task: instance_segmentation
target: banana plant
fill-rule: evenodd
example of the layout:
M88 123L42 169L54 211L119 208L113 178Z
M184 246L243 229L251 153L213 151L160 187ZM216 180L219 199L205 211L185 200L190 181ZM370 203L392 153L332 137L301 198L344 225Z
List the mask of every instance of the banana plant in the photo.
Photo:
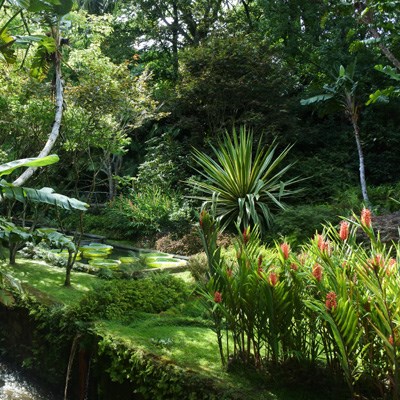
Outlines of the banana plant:
M24 187L17 187L3 179L0 179L0 199L14 200L23 203L46 204L72 211L76 210L84 212L88 209L88 204L72 198L56 193L53 189L49 188L36 189ZM24 228L17 226L1 217L0 222L0 239L3 243L7 241L10 252L10 264L15 264L15 259L16 253L22 244L33 239L33 233ZM18 169L24 167L33 167L37 168L53 164L59 161L57 154L39 158L29 158L17 160L0 165L0 178L4 176L8 176Z
M73 0L0 0L0 18L5 7L10 8L14 12L0 28L0 61L11 63L16 61L16 56L14 50L16 43L26 47L26 53L22 63L23 64L33 42L37 42L37 47L35 52L30 70L30 74L36 79L41 80L45 78L50 68L50 64L54 66L55 115L53 124L47 140L38 157L44 157L50 154L55 143L59 136L63 111L64 95L61 65L61 49L63 41L61 40L60 27L62 21L62 17L72 9L73 5ZM46 31L50 31L50 35L30 35L30 30L25 18L23 16L24 11L34 14L36 19L45 27ZM9 31L10 23L19 16L21 17L21 25L24 26L28 36L22 36L12 35ZM30 167L14 181L14 186L22 186L34 173L36 167Z
M22 245L28 241L33 241L33 235L28 229L16 226L15 224L0 217L0 239L1 243L0 246L7 243L9 250L9 261L10 265L14 265L17 251L21 248Z
M67 249L68 255L66 266L66 273L65 277L64 286L70 287L71 283L71 272L79 251L78 248L80 246L75 244L74 239L59 232L54 229L48 228L36 229L36 234L41 240L45 242L52 247L63 250L63 249Z
M87 204L76 199L55 193L54 189L45 187L41 189L36 189L25 187L18 187L10 183L3 179L0 179L0 195L2 199L15 200L24 203L28 202L53 205L68 210L75 210L86 211L88 207ZM9 175L17 169L24 167L32 167L36 168L53 164L59 161L59 157L56 155L50 155L45 157L29 158L12 161L11 162L0 165L0 178Z
M365 173L364 154L362 147L359 120L361 113L361 105L357 93L358 81L355 80L355 62L347 67L340 66L338 75L333 83L323 85L324 93L319 94L306 99L301 99L300 104L306 106L311 105L315 105L322 102L328 102L331 104L338 104L343 111L348 120L352 126L357 148L359 160L359 172L361 189L364 202L368 207L370 203L368 195Z

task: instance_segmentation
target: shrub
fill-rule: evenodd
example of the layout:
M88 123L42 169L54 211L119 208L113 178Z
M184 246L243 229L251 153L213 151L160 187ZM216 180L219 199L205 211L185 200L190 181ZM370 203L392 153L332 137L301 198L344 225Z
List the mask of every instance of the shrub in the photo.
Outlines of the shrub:
M197 227L193 226L189 232L178 237L175 233L170 233L160 238L156 241L155 246L156 250L172 254L176 254L188 256L194 255L202 251L202 244L200 236ZM228 247L232 244L233 236L224 232L219 232L217 240L218 245L224 248Z
M135 236L152 235L158 232L166 232L170 230L177 230L189 224L191 217L191 210L176 193L172 192L168 193L162 192L158 187L146 187L140 192L135 192L133 195L126 197L121 196L112 201L106 212L107 219L110 221L110 228L124 233L129 236Z
M156 250L172 254L177 254L189 256L197 253L202 250L202 245L200 237L198 231L198 229L193 227L189 232L178 238L177 235L170 233L162 237L157 240L155 246Z
M179 304L187 299L189 293L189 289L186 283L182 280L171 275L165 274L153 274L145 278L137 280L117 280L107 281L103 283L100 289L89 293L81 302L81 307L96 316L104 318L126 320L132 317L135 312L159 313Z
M395 184L390 184L375 186L369 186L368 189L369 197L375 213L381 213L398 211L400 207L393 199L398 200L400 199L400 183ZM360 189L357 187L350 187L344 191L338 192L333 199L339 208L350 210L350 209L360 211L362 207L362 198Z

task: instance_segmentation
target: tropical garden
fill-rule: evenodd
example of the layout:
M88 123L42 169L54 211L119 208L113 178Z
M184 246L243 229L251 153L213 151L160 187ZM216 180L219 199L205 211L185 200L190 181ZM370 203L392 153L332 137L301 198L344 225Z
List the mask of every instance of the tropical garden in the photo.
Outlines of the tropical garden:
M399 2L390 0L225 0L0 0L0 362L22 371L53 393L42 399L298 399L400 399L400 249L399 240L400 212L399 124L400 69ZM11 396L0 372L0 398Z

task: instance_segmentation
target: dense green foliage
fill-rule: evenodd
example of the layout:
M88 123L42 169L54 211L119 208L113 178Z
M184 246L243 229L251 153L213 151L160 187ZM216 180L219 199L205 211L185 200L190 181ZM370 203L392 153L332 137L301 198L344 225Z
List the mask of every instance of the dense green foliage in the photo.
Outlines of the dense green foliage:
M64 62L65 104L61 134L54 147L62 161L59 166L36 176L45 186L57 182L57 189L93 203L104 203L111 200L111 215L92 219L93 230L101 230L104 221L116 222L110 225L116 236L122 237L126 225L129 236L153 235L158 232L180 234L181 228L194 214L189 208L200 204L184 202L183 195L193 195L182 183L194 174L189 155L191 146L210 156L222 133L245 124L264 147L275 141L280 152L293 143L287 163L296 162L286 179L297 176L305 177L302 194L290 200L292 206L308 204L333 204L343 191L357 185L359 162L351 127L347 122L352 114L361 135L367 185L396 185L400 162L393 149L398 144L396 82L398 71L396 10L389 1L371 1L366 4L315 2L235 1L227 5L222 1L169 2L125 1L82 2L60 20L59 27L67 42L59 50ZM72 3L60 10L53 3L6 2L1 9L0 20L6 27L3 40L17 34L17 40L4 48L9 61L13 59L15 67L3 61L0 90L0 144L5 160L27 157L37 154L46 140L53 120L51 89L54 69L46 61L51 55L50 41L45 34L49 20L34 17L44 6L46 15L68 12ZM338 103L329 107L305 108L300 105L300 99L314 99L325 83L334 82L340 65L353 65L356 59L356 67L351 75L352 86L343 91ZM371 204L383 211L393 208L386 199ZM341 102L348 95L355 100L346 109ZM330 96L339 88L329 85L324 87ZM375 91L369 105L365 106L370 94ZM361 207L361 200L351 206ZM289 235L296 235L294 225Z

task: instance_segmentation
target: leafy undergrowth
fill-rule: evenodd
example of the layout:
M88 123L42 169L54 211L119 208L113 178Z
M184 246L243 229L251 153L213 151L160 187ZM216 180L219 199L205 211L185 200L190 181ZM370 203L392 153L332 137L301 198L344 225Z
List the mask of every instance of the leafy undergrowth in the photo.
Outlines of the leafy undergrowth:
M295 377L299 373L295 369L289 374L274 373L262 374L252 371L243 372L243 368L234 368L234 373L229 373L222 369L215 332L210 329L210 323L204 318L202 306L198 300L193 298L183 304L157 314L152 314L134 311L128 314L129 319L119 319L117 314L115 318L103 318L95 317L94 330L100 337L109 338L135 351L139 350L168 363L172 363L202 378L209 379L224 388L224 392L230 399L269 400L296 400L346 399L346 397L324 387L321 381L315 381L313 373L304 376L303 382ZM2 268L21 281L27 290L45 304L60 303L70 306L74 306L88 298L95 292L100 292L102 287L106 288L110 283L88 274L75 272L72 276L72 288L63 287L64 270L52 267L42 261L18 260L17 265L12 267L3 263ZM305 369L299 368L303 374Z

